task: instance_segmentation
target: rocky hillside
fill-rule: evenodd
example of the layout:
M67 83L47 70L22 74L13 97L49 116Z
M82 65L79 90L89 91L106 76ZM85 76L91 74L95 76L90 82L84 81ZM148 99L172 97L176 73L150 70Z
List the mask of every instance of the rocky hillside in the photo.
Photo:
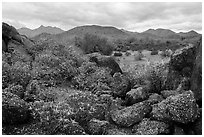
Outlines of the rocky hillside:
M46 27L42 25L40 27L32 30L33 29L25 28L21 28L17 30L21 35L25 35L30 38L34 37L42 33L54 34L58 34L64 32L62 29L55 27L48 26Z
M165 63L153 64L138 66L131 72L120 67L113 56L106 56L99 53L93 53L85 55L77 53L74 49L59 43L51 38L47 40L38 42L29 40L28 38L19 34L15 28L3 22L2 27L2 49L2 134L7 135L202 135L202 75L202 51L201 53L202 44L201 39L194 45L188 44L183 48L176 50L171 56L169 62ZM143 67L140 71L136 68Z

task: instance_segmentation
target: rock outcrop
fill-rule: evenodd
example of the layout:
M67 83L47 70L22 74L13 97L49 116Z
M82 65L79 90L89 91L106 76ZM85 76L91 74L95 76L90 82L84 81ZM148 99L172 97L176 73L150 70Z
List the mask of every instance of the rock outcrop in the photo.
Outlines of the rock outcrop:
M194 122L198 117L199 111L198 105L196 103L196 99L195 101L194 95L192 91L186 91L185 93L176 95L175 96L171 96L167 98L161 102L157 104L153 105L152 112L151 111L152 117L153 119L165 121L173 121L185 124L190 122Z
M195 98L201 102L202 100L202 41L200 38L200 42L199 40L198 45L196 51L196 57L194 63L193 69L191 77L191 85L190 89L194 92L195 96Z
M98 66L102 67L106 67L111 69L111 75L113 75L117 72L123 73L122 72L122 71L120 67L116 61L115 61L113 57L102 55L99 54L101 53L91 53L93 54L88 54L89 58L90 63L91 62L95 62Z
M202 43L201 38L196 45L189 44L189 45L183 48L176 50L171 56L171 58L169 64L169 70L167 78L165 84L165 89L170 90L177 90L175 89L182 90L191 90L194 92L195 98L196 100L201 102L202 92L202 47Z
M151 107L148 103L144 101L144 102L137 103L133 105L120 110L117 110L113 111L111 116L113 121L117 124L121 126L128 127L134 125L136 123L141 121L145 116L147 114L151 111Z

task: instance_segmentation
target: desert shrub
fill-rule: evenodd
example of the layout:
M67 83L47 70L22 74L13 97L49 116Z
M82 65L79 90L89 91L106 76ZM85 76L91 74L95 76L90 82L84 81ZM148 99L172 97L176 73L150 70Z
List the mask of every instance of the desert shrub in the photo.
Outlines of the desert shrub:
M147 71L146 77L149 82L150 82L149 84L149 88L151 92L155 93L159 93L163 90L164 82L167 77L167 64L166 64L162 62L163 63L156 63L150 64L149 69Z
M32 74L31 73L29 64L17 61L17 62L8 69L9 73L8 71L9 75L8 73L9 83L11 84L13 83L21 85L25 88L28 84L32 77Z
M49 102L39 101L35 101L35 102L30 104L32 111L32 116L33 118L36 122L39 128L47 134L57 134L54 132L56 132L60 129L58 128L63 128L63 126L71 122L71 119L72 109L69 104L62 102Z
M7 87L8 87L10 81L9 74L10 73L9 70L11 66L6 62L4 61L2 61L2 87L3 89Z
M146 77L147 71L149 68L147 67L150 67L146 64L136 64L134 65L122 65L121 67L122 71L126 73L126 74L129 78L131 83L131 86L134 87L134 85L145 85L146 83Z
M151 55L157 55L158 53L159 52L155 50L151 52Z
M122 56L122 53L118 52L116 52L115 51L114 56Z
M138 51L138 53L134 54L134 59L135 61L139 61L142 60L142 59L144 56L141 51Z
M88 34L88 33L84 35L83 39L77 39L77 42L75 44L79 47L87 54L95 52L99 52L105 55L111 55L112 51L113 51L113 47L108 41L106 38L102 38L96 35Z
M112 80L112 78L110 74L110 70L107 68L102 68L98 67L93 63L88 62L88 63L81 64L83 65L79 68L79 75L78 75L75 77L74 77L73 81L72 81L76 88L86 90L93 91L100 89L101 86L108 86Z
M60 49L62 50L49 51L51 50L45 51L37 56L36 57L35 61L33 64L33 71L32 71L35 78L36 79L44 80L46 84L52 86L55 85L68 81L70 81L78 72L77 67L80 66L82 60L83 63L83 59L82 59L69 51L63 51L64 48Z
M4 90L7 92L10 92L16 95L22 99L24 96L24 91L25 91L23 87L20 85L10 84L12 85L8 85L10 86Z

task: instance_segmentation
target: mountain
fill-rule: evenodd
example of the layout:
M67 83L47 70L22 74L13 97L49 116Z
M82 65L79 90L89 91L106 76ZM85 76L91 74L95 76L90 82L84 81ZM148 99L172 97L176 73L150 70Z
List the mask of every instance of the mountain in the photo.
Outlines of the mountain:
M34 37L42 33L57 34L64 32L64 30L60 29L60 28L48 26L46 27L42 25L40 27L32 30L33 29L26 28L22 28L18 29L18 31L21 35L25 35L30 38Z
M175 39L179 39L180 37L180 35L179 35L173 31L168 29L163 29L159 28L159 29L154 30L156 29L149 29L146 31L142 32L142 34L150 34L154 35L158 37L164 38Z
M182 36L180 37L189 38L193 38L199 36L197 35L202 35L198 33L193 30L192 30L188 32L179 32L178 35Z
M122 39L126 38L130 36L131 35L121 30L111 26L106 26L90 25L85 25L87 26L82 26L76 27L74 28L59 34L54 35L53 38L57 40L59 42L66 43L71 40L75 38L76 37L82 37L87 33L100 36L100 37L104 37L110 40L117 39Z
M33 38L34 40L38 40L42 41L42 40L50 38L57 41L58 42L64 44L72 44L74 41L76 37L81 37L81 38L87 33L100 36L100 37L104 37L111 41L119 39L125 39L133 37L139 39L149 39L166 41L167 40L181 40L182 37L196 37L201 35L194 31L192 31L184 33L176 33L173 31L172 30L159 28L160 29L150 29L141 33L128 31L123 29L119 29L115 27L109 26L90 25L87 25L83 26L79 26L71 29L67 31L63 31L53 34L54 33L44 32L41 31L51 27L47 27L41 26L40 28L36 29L35 28L35 32L38 32L38 36L37 33ZM40 35L38 30L41 30ZM23 30L22 28L21 31Z

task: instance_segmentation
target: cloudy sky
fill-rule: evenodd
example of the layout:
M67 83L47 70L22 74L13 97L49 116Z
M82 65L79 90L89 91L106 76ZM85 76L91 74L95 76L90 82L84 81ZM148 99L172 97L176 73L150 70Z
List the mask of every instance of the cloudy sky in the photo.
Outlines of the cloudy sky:
M202 29L202 3L183 3L185 2L179 3L140 3L136 2L132 3L109 3L105 2L99 3L53 3L55 2L47 3L40 3L42 2L34 3L14 3L10 2L8 3L2 3L2 20L12 25L17 28L26 27L33 29L39 27L40 25L49 26L55 26L67 30L77 26L88 25L94 24L106 26L114 26L121 29L125 29L130 31L134 31L141 32L146 30L150 28L156 29L157 28L163 28L170 29L177 32L194 30L201 33Z

